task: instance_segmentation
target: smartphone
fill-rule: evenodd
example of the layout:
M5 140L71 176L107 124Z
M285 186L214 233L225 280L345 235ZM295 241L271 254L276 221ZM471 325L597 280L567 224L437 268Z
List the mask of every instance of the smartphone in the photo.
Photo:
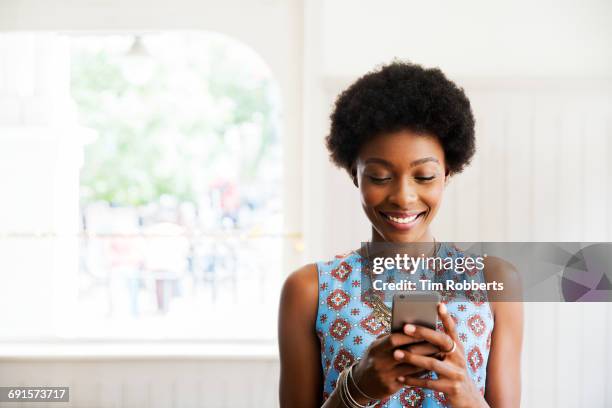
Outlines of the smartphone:
M403 326L408 323L428 327L435 331L438 317L437 310L437 305L441 300L441 295L437 292L401 292L393 295L392 306L391 332L403 332Z

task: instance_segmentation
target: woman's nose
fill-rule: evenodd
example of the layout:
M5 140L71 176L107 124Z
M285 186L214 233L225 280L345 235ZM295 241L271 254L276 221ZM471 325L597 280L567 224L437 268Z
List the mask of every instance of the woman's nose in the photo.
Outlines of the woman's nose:
M397 180L389 198L389 201L394 204L403 209L409 209L412 204L417 201L416 187L413 182L411 178L406 177Z

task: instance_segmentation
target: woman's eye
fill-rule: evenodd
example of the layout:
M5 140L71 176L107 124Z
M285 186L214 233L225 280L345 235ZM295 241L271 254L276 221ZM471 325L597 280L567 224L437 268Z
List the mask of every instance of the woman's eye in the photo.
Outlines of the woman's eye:
M384 177L368 175L367 177L370 179L372 183L377 184L384 184L388 182L393 178L391 177ZM431 175L433 176L415 176L414 179L415 180L419 182L428 182L433 180L438 176L434 175Z
M434 175L432 176L419 176L415 177L416 180L421 181L430 181L436 178L436 176Z
M390 180L392 178L388 177L382 177L368 176L372 182L378 184L382 184Z

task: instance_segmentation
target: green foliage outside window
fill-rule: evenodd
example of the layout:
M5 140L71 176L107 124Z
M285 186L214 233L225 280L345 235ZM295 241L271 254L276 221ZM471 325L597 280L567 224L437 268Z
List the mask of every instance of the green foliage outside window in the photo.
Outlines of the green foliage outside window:
M123 44L123 54L132 39L128 36L107 41L90 41L87 37L75 40L72 57L71 92L78 108L81 123L97 131L97 139L85 147L85 162L81 175L82 204L103 201L122 206L137 206L157 201L161 196L170 195L181 201L197 201L215 179L231 173L234 181L244 185L256 183L267 175L261 169L262 160L273 157L277 143L275 89L272 79L253 53L243 46L223 37L203 34L167 34L145 40L151 47L153 70L152 78L143 85L132 84L123 77L122 64L125 58L116 43Z

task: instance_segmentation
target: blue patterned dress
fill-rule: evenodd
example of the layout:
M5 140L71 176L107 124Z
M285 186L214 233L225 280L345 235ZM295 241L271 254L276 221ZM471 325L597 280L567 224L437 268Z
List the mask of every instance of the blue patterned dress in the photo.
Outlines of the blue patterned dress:
M361 300L361 257L356 251L348 254L337 256L331 261L317 263L319 283L318 307L316 329L321 346L321 359L324 378L323 399L327 399L334 389L339 374L344 368L363 356L370 343L387 329L374 317L373 311L368 302ZM491 342L491 333L493 329L493 318L485 292L473 291L458 292L440 291L443 300L456 323L456 328L466 355L468 371L477 387L484 395L487 363ZM448 407L444 394L433 390L416 387L404 387L388 398L379 402L375 407ZM453 270L446 271L425 270L420 272L423 279L458 279ZM466 254L450 243L441 243L436 256L449 257L462 257ZM468 271L471 280L485 282L482 271ZM429 372L430 378L437 379L436 373ZM438 330L443 330L442 325L438 321Z

